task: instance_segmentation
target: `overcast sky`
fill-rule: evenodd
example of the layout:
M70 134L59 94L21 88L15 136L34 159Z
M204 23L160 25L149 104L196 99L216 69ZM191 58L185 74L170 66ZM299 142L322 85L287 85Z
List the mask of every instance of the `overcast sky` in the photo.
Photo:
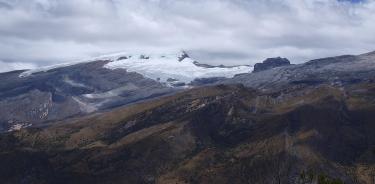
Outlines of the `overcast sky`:
M261 61L268 57L280 56L289 58L293 63L301 63L310 59L343 54L357 54L375 50L375 0L364 1L354 0L238 0L59 0L0 0L0 71L7 71L15 69L28 68L53 64L94 56L122 51L136 52L164 51L183 49L188 51L198 60L204 63L233 65L234 64L253 64Z

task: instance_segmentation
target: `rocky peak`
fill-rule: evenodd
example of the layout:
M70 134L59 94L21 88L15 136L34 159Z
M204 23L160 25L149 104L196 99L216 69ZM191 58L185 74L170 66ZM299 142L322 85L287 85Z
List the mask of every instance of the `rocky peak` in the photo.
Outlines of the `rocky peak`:
M150 56L148 56L141 54L143 55L140 55L139 59L150 59Z
M180 62L186 58L190 58L190 57L185 51L181 51L181 55L178 57L178 61Z
M276 57L278 58L269 58L262 62L263 63L258 63L254 65L254 69L253 72L257 72L270 69L277 67L288 65L290 65L290 61L286 58Z

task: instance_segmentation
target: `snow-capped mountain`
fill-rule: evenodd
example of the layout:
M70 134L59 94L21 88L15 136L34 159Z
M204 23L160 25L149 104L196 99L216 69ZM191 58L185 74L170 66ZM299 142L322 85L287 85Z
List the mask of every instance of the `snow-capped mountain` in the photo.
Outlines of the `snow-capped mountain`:
M0 127L0 131L6 131L15 129L20 125L41 124L45 122L58 120L73 116L100 111L168 94L205 83L215 82L226 77L232 77L237 74L250 72L253 68L249 66L238 66L230 67L205 65L189 57L188 53L183 52L155 53L119 53L92 58L69 63L43 67L31 70L0 73Z
M98 60L109 60L109 62L102 67L113 70L118 69L124 69L128 72L136 72L146 77L170 86L183 86L188 85L196 79L221 77L230 78L238 74L252 72L253 67L245 65L239 66L213 66L200 63L192 58L184 51L179 52L163 53L147 53L149 54L141 53L132 54L126 53L117 53L115 54L102 56L91 59L75 62L43 67L26 71L20 74L20 77L27 77L35 73L48 71L54 69L73 65Z
M313 60L303 64L291 64L284 58L270 58L257 65L255 72L236 76L230 79L217 81L220 85L204 86L173 94L179 87L170 87L135 72L122 68L129 55L52 69L44 72L32 73L27 77L20 78L18 71L0 74L0 118L9 120L0 124L8 133L0 135L0 165L3 165L0 175L1 183L104 183L110 181L122 183L175 183L175 181L201 183L229 183L236 177L235 183L313 183L323 178L324 183L338 183L355 184L359 182L373 184L373 165L375 153L375 115L375 52L356 56L349 55ZM153 55L131 55L146 63L152 61ZM76 113L99 110L99 113L87 115ZM184 62L187 56L177 57L177 62ZM219 68L192 62L199 66L209 68ZM112 63L122 67L106 68ZM131 106L123 106L132 102L139 102ZM43 127L31 127L38 123ZM159 98L141 102L152 97ZM166 93L169 97L160 97ZM145 71L156 71L152 68ZM115 109L109 108L122 105Z

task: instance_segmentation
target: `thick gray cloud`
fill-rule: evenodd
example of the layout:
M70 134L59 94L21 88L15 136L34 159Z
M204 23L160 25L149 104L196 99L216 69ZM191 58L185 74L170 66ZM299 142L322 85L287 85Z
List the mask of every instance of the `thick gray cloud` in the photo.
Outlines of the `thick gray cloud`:
M164 51L182 49L190 51L192 55L204 62L212 64L253 64L269 57L281 56L290 58L295 64L315 58L344 54L355 54L375 50L375 1L371 0L354 3L348 1L326 0L209 0L202 1L196 0L0 0L0 67L9 69L46 65L113 52L122 51L136 52L143 51Z

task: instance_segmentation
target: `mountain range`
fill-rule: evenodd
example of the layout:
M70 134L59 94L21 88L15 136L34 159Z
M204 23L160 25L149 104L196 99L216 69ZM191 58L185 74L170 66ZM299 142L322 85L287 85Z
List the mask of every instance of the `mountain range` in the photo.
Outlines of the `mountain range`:
M237 66L231 67L202 65L190 58L185 51L166 54L135 54L119 53L76 62L38 68L31 70L0 73L0 122L0 131L7 131L16 128L42 124L66 118L109 109L115 107L133 103L147 99L172 93L195 86L213 82L226 77L232 77L236 74L249 72L253 69L248 66Z
M313 60L302 64L292 64L285 58L270 58L254 66L211 66L195 60L184 51L170 54L136 54L120 53L79 62L24 71L14 71L0 74L0 152L0 178L3 183L191 183L266 183L321 184L358 183L371 184L375 183L375 86L375 52L358 55L347 55Z

